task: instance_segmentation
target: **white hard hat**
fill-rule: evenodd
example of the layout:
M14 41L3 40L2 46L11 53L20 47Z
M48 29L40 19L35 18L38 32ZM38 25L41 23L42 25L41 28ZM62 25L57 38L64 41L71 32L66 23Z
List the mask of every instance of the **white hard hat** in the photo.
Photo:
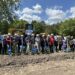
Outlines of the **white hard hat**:
M34 36L34 34L31 35Z
M38 36L39 36L39 34L35 35Z
M47 36L49 37L51 35L48 34Z
M46 36L44 35L43 33L42 37Z
M20 36L23 37L23 35Z
M8 33L8 35L11 35L11 33Z
M16 36L19 35L15 33L14 35Z
M64 37L65 40L68 38Z
M53 36L53 34L50 35Z

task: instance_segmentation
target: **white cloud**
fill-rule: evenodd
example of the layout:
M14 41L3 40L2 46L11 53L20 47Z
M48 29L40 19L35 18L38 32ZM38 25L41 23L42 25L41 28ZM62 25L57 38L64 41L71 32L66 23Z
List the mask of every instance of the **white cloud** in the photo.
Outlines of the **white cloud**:
M33 12L33 10L27 7L25 8L20 12L23 14L32 14Z
M29 23L33 20L41 21L41 17L37 16L42 13L42 6L38 4L37 4L31 8L26 7L22 10L15 11L15 12L19 17L19 19L22 19L28 21Z
M13 12L15 13L15 14L19 16L21 16L21 11L19 10Z
M70 7L70 8L64 11L62 10L62 6L56 6L52 8L46 8L46 10L43 9L41 5L37 4L36 5L31 7L32 8L26 7L22 10L15 11L15 12L18 16L20 20L21 19L28 21L29 23L33 21L31 20L35 20L39 21L43 20L48 24L55 24L61 21L63 21L70 18L75 18L75 5L74 7ZM45 11L45 14L43 15L47 16L45 18L47 17L47 19L45 19L43 18L42 20L42 16L38 16L44 13Z
M42 13L42 6L38 4L34 5L36 6L33 6L34 13Z
M33 20L41 21L41 17L37 16L38 15L33 15L32 17L32 21Z
M71 14L70 18L75 18L75 7L71 7L69 11Z
M61 21L59 20L55 20L57 19L52 20L49 18L44 22L47 24L51 24L49 25L55 24Z
M46 15L47 13L48 18L45 22L49 24L54 24L61 21L65 18L66 15L65 12L59 9L53 8L49 8L51 9L47 8L46 11Z
M62 10L54 9L48 9L47 7L46 12L46 14L52 19L62 19L63 18L65 14Z
M41 21L41 17L40 17L36 15L33 15L26 14L22 15L19 19L25 20L29 22L30 24L32 21L33 20Z

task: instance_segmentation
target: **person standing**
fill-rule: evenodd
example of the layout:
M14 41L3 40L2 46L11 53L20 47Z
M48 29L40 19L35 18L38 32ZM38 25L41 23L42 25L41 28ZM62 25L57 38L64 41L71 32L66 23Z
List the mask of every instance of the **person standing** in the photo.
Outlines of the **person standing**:
M42 35L40 38L40 42L41 50L43 51L41 51L44 55L45 49L45 42L44 37L46 36Z
M73 36L71 36L69 43L71 51L74 52L74 43Z
M0 55L2 53L2 49L3 43L3 37L0 32Z
M40 50L40 35L38 33L35 38L35 44L37 48L39 54Z
M6 39L7 43L8 53L10 56L12 53L12 46L13 40L10 33L9 32Z
M17 47L16 51L17 55L20 55L21 51L20 53L20 47L22 43L21 38L21 36L17 34L15 37L16 47L17 45L16 49Z
M31 51L34 47L35 43L35 35L33 33L31 36Z
M59 51L63 50L62 49L63 41L62 42L62 37L60 35L58 39Z
M23 47L23 53L26 54L27 44L26 40L27 36L24 32L23 37L23 45L24 49Z
M58 36L56 34L54 37L54 44L56 52L58 52L58 47L57 49L58 45Z
M75 39L73 39L74 47L74 52L75 50Z
M62 47L63 51L66 52L67 50L67 38L65 37L63 37L62 42L63 42Z
M50 53L54 53L54 48L53 50L54 42L54 38L53 34L51 34L49 40L49 41Z
M3 39L4 37L3 42L3 54L7 54L7 41L6 40L7 36L6 35L2 35L4 36Z
M27 35L26 39L25 37L27 47L26 48L26 54L29 54L31 51L31 35Z

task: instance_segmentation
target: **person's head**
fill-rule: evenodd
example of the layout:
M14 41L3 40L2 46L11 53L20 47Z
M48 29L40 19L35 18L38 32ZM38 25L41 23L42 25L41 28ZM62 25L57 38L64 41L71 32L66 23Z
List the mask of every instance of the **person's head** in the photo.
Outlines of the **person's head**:
M39 37L39 34L37 34L36 37Z
M71 39L73 39L73 36L71 36Z
M53 33L52 35L51 33L50 37L54 37Z
M15 37L19 35L17 34L16 32L14 35Z
M67 40L67 37L64 37L64 40Z
M47 36L48 37L50 37L49 33Z
M43 33L42 37L44 38L45 36Z
M23 35L20 36L23 37Z
M11 35L11 33L6 34L8 35L9 38Z
M32 37L34 37L34 34L31 34Z
M54 36L52 33L51 36Z
M7 35L4 34L3 37L5 40L7 37Z

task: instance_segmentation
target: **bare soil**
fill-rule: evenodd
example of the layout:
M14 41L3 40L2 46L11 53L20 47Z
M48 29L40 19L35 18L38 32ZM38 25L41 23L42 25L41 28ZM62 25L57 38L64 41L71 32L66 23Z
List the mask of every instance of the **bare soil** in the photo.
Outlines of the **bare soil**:
M61 52L57 53L51 54L46 54L32 55L27 55L15 56L1 55L0 56L0 75L75 75L75 53L68 53Z

